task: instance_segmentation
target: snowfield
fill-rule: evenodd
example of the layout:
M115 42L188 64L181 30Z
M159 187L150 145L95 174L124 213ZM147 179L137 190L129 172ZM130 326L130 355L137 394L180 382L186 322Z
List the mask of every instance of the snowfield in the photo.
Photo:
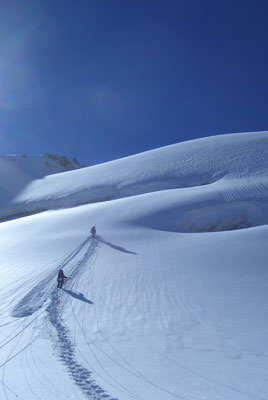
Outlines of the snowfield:
M0 218L19 214L36 212L54 208L67 207L100 201L104 201L151 192L170 189L192 187L210 184L227 178L229 187L226 193L221 193L229 200L230 196L239 196L243 199L251 194L252 188L247 189L249 177L258 190L257 199L260 195L267 199L267 176L268 160L267 156L268 136L267 132L225 135L200 139L169 146L95 166L53 175L49 175L42 179L34 180L19 194L14 198L12 206L0 210ZM241 181L238 192L236 186L238 176ZM226 185L221 188L224 192Z
M25 154L19 155L16 154L12 155L0 155L0 184L1 188L0 197L0 207L2 208L7 207L12 200L32 181L35 179L42 178L49 174L53 174L80 168L85 167L75 159L70 160L66 157L53 154L45 153L44 155L30 156Z
M268 217L268 132L217 136L178 144L101 165L49 176L31 183L13 201L12 205L1 209L2 218L12 218L0 224L0 310L0 399L17 399L162 400L268 400L268 268L267 263ZM63 269L68 278L62 290L55 288L58 269ZM93 224L97 229L97 238L91 238L90 229ZM15 214L34 214L16 219Z

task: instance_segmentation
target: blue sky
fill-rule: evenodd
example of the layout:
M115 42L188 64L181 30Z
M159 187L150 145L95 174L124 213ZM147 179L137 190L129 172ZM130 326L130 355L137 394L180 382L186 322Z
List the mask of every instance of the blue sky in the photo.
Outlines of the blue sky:
M77 158L84 163L95 164L170 144L201 137L225 133L268 130L268 75L268 2L260 0L251 1L193 0L73 0L0 0L0 154L16 153L41 154L45 152L58 153Z

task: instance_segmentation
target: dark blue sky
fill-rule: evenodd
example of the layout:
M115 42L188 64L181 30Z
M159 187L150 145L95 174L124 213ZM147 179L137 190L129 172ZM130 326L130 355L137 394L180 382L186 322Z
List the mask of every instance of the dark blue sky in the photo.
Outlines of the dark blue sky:
M260 0L249 1L195 0L72 0L10 0L0 2L0 154L15 153L40 154L47 152L60 153L90 164L103 162L158 147L191 139L224 133L268 130L268 2Z

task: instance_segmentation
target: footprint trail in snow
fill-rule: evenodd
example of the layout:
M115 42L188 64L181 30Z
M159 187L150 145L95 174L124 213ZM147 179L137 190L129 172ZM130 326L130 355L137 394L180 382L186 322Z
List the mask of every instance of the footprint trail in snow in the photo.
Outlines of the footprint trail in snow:
M52 293L51 297L51 301L46 310L48 314L48 319L55 329L56 333L54 337L56 341L56 346L59 352L59 356L61 360L65 365L75 383L81 390L86 397L91 400L116 400L108 395L95 381L92 376L92 372L77 362L75 352L75 347L71 340L68 327L63 322L61 315L62 311L60 308L60 293L59 289L55 288ZM72 279L78 274L82 273L87 264L88 261L95 251L97 244L96 240L90 240L89 243L84 243L88 246L82 258L77 263L74 268L70 271Z

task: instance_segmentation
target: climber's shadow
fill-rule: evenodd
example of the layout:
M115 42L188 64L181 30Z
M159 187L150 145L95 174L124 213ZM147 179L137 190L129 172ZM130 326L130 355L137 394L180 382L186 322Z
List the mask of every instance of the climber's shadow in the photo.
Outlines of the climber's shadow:
M135 255L137 255L138 254L134 252L126 249L120 246L114 244L105 240L100 236L98 234L98 241L103 243L116 250L121 252L130 254Z
M83 294L78 292L74 292L68 289L63 289L63 291L64 291L71 296L79 300L89 304L94 304L93 302L85 298Z

